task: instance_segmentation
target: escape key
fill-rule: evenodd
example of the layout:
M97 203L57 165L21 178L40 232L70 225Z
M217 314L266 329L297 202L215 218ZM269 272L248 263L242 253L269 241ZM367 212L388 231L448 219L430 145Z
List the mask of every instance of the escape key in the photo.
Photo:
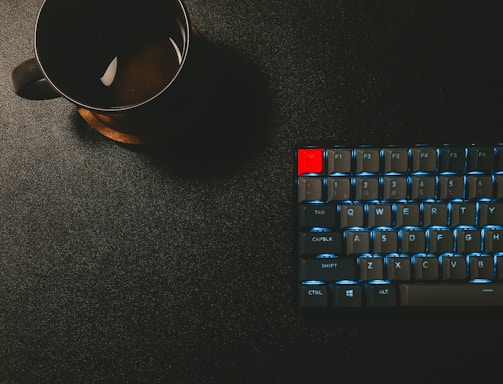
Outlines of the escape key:
M297 154L298 168L298 176L305 174L310 173L322 173L323 169L323 158L324 148L303 148L298 150Z

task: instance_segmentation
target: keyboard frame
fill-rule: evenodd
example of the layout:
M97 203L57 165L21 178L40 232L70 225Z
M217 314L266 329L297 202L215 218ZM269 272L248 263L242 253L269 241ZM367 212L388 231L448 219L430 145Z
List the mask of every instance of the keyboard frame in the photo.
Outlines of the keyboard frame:
M298 150L304 148L321 148L325 149L336 148L346 148L350 149L363 148L402 148L460 146L464 148L477 145L495 147L503 144L503 139L489 143L454 143L450 144L440 143L416 143L381 145L366 144L362 145L338 144L323 142L297 143L293 150L293 205L294 224L293 241L295 252L294 268L295 306L296 311L306 317L313 317L317 322L320 317L333 316L342 313L346 315L345 319L352 322L361 320L361 314L372 314L374 319L377 313L385 322L394 319L398 312L401 317L406 316L409 321L424 321L433 317L450 317L451 321L459 321L462 316L466 321L483 313L491 317L499 318L503 313L503 304L499 306L428 306L406 307L399 305L387 308L374 308L365 306L354 308L336 308L328 306L328 308L300 308L298 302L299 298L298 287L300 283L299 276L299 259L301 255L299 251L299 205L301 204L298 200ZM326 155L324 152L323 156L324 168L326 165Z

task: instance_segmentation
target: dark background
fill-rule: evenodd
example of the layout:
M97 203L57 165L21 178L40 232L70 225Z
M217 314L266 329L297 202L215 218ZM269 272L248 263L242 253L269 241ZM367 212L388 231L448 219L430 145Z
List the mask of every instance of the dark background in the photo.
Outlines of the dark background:
M215 86L198 133L161 148L132 148L109 140L85 125L72 104L61 98L45 101L22 100L12 92L8 75L17 64L33 56L33 31L41 0L0 0L0 383L355 383L375 381L417 382L483 380L501 371L502 313L461 314L458 320L450 313L426 313L417 318L366 313L350 318L341 314L320 323L303 317L295 310L294 146L301 143L374 144L417 142L492 142L501 138L503 92L502 63L503 21L498 2L455 1L215 0L186 0L193 21L208 41L215 66Z

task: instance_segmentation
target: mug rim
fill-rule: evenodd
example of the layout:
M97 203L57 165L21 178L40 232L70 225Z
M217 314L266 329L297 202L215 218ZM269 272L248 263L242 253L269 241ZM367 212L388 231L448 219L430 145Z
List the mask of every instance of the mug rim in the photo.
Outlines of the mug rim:
M183 14L183 21L185 30L184 33L184 46L182 51L182 55L180 63L176 72L170 81L159 91L147 99L134 104L114 107L101 107L80 101L76 98L69 95L56 85L47 73L42 62L38 49L38 27L42 13L46 4L52 0L44 0L38 12L35 25L34 42L35 59L36 59L46 81L62 96L73 103L83 108L100 112L121 112L135 109L149 103L164 93L167 89L171 87L175 80L179 77L187 58L190 46L191 32L191 20L185 4L183 0L163 0L166 1L175 1L180 8Z

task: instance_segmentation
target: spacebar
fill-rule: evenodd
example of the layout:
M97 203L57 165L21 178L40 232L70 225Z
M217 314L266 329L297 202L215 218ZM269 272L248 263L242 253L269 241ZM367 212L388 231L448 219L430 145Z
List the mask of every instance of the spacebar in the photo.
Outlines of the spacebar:
M404 283L400 285L400 306L503 306L503 283L440 283L436 284L422 283L418 283L412 284Z

